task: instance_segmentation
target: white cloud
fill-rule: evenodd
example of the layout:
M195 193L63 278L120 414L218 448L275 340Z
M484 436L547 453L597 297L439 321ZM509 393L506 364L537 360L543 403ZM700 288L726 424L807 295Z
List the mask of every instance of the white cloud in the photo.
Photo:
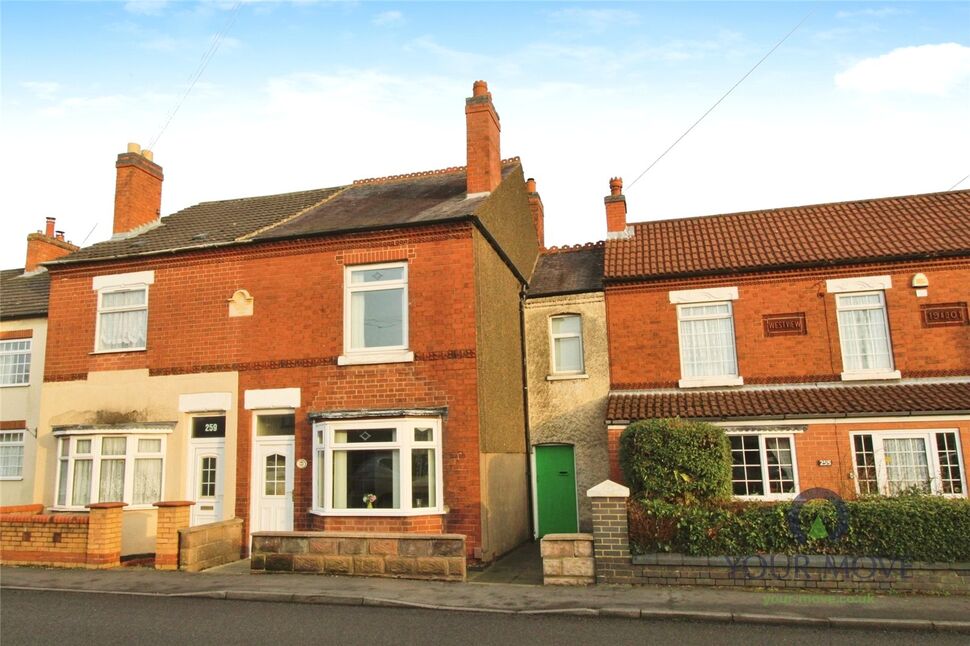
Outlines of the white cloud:
M945 95L958 86L970 79L970 48L956 43L935 44L900 48L880 56L861 60L848 69L834 76L838 88L868 93L901 92L929 95Z
M910 11L892 7L882 7L880 8L869 8L853 11L838 11L835 16L840 19L861 17L880 18L896 15L902 15L910 13Z
M167 0L130 0L123 5L126 12L141 15L160 15L169 3Z
M402 23L404 18L402 12L394 10L386 11L377 14L372 21L374 25L381 26L387 26Z
M46 81L26 81L21 83L21 86L33 93L37 98L44 99L51 99L60 89L60 84L56 82Z
M639 23L639 16L634 12L618 9L589 9L568 8L554 11L549 14L552 19L561 22L581 26L597 33L602 32L615 25L634 25Z

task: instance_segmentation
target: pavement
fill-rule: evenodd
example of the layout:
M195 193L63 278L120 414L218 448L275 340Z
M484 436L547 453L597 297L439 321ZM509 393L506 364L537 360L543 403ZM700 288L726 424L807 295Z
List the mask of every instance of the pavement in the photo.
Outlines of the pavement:
M538 549L529 544L481 572L470 572L466 583L304 574L250 573L246 560L198 573L163 571L139 567L126 567L110 570L82 570L0 566L0 593L5 589L51 590L84 593L201 598L342 605L411 607L447 611L517 614L557 614L594 617L623 617L633 619L666 619L796 626L960 632L970 633L970 597L903 594L857 594L836 592L772 591L679 586L639 586L605 585L571 587L539 585Z

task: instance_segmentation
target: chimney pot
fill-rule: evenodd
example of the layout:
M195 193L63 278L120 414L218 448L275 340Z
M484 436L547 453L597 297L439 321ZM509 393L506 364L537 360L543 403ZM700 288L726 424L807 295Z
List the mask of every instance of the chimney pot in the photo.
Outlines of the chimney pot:
M536 193L536 182L534 178L528 178L526 182L526 188L527 192L532 193Z
M46 217L46 224L45 235L51 238L54 234L55 220L57 219L53 217Z
M127 153L141 154L141 146L137 143L127 143Z
M476 80L473 85L473 97L483 96L488 93L488 89L487 82L483 80Z
M615 177L610 180L609 184L611 195L615 196L618 195L622 195L623 180L619 177Z
M63 241L64 239L64 231L56 231L55 234L55 238L58 240Z
M153 162L153 153L151 150L145 149L141 151L142 156L148 160Z

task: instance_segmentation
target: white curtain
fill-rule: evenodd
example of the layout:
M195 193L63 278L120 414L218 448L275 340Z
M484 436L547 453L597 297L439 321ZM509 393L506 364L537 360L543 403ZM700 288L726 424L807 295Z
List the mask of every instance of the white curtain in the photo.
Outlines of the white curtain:
M100 466L99 502L120 502L124 500L124 491L125 461L113 459L102 459Z
M57 496L57 505L62 506L67 504L67 483L69 463L68 459L60 459L59 464L58 491Z
M84 506L90 502L92 466L92 460L76 460L74 463L74 473L72 491L72 506Z
M684 307L681 312L682 316L719 316L719 318L705 318L680 321L680 335L683 376L688 377L720 376L737 374L732 321L730 316L724 316L730 311L726 305Z
M333 488L333 508L338 509L344 509L348 508L347 493L347 451L333 451L333 472L332 476Z
M147 318L147 309L128 309L123 311L102 311L100 316L99 345L100 349L120 349L146 346ZM144 289L103 293L101 297L101 310L107 310L117 308L135 308L146 304L146 293Z
M895 494L913 487L929 491L929 470L924 438L903 438L899 439L883 439L884 456L886 464L889 493Z
M159 501L161 497L162 459L154 458L150 459L135 459L133 504L149 504Z
M839 309L838 316L844 361L846 370L891 370L891 362L884 306L878 294L840 296L839 307L860 307L865 309Z
M555 352L555 363L554 368L556 372L580 372L583 370L581 341L579 336L557 338L554 340Z
M351 319L350 323L351 335L351 347L357 349L361 349L366 347L365 340L365 307L366 301L364 292L356 292L351 295Z

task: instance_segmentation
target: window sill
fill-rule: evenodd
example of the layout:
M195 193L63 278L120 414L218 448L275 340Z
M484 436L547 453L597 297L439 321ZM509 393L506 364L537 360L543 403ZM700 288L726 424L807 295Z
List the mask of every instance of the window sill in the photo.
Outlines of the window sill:
M551 374L546 377L546 381L555 381L576 380L589 379L589 375L585 373L567 373L565 374Z
M404 517L437 516L446 514L447 511L435 508L436 509L403 510L399 509L344 509L334 510L310 509L309 513L313 515L325 517Z
M55 512L64 513L68 512L73 513L88 513L91 511L87 507L57 506L55 505L50 507L50 511ZM147 504L131 505L129 504L122 508L121 508L123 512L153 510L157 509L153 504Z
M0 481L23 481L23 476L0 476Z
M845 372L841 373L841 377L842 381L886 380L897 380L901 379L901 373L898 369L894 371L851 372Z
M342 355L338 356L337 365L341 366L348 365L358 365L377 364L414 362L414 355L413 351L401 350L392 350L392 351L368 353L358 353Z
M28 387L31 385L28 383L18 383L16 384L0 384L0 388L26 387Z
M718 376L716 377L686 378L679 380L678 385L681 388L697 388L721 386L739 386L743 385L743 378L739 376Z
M123 349L103 350L95 350L89 353L89 355L112 354L131 352L146 352L148 347L143 347L141 348L127 348Z
M732 499L743 501L751 501L755 502L760 501L789 501L794 500L798 495L794 493L788 494L777 494L755 495L732 495Z

